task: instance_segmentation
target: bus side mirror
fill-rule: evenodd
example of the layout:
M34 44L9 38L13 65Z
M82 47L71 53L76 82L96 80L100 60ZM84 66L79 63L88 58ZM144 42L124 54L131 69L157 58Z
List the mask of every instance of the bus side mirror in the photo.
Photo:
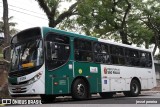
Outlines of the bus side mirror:
M10 55L7 53L10 53L10 46L8 46L4 48L3 51L3 60L8 63L10 63Z

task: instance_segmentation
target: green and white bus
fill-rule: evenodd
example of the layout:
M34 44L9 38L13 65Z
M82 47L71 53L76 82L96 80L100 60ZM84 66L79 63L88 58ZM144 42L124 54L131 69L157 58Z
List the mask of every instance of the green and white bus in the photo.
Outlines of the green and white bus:
M151 89L156 86L156 81L155 70L153 62L152 52L147 49L141 49L137 47L133 47L128 45L122 44L117 43L84 35L68 32L47 27L36 27L34 28L26 29L13 36L11 40L11 52L10 71L8 76L9 84L9 91L12 96L39 95L43 101L48 102L55 99L57 96L61 96L70 95L75 99L85 99L89 98L92 94L99 93L102 98L110 97L117 92L123 92L125 96L138 96L142 90L147 90Z

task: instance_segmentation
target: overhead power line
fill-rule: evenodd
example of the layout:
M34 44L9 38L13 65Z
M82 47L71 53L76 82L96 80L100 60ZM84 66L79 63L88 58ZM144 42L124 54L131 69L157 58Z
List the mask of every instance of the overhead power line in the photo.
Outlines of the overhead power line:
M16 17L13 18L16 19L22 23L29 25L35 26L39 26L39 25L26 21ZM22 25L20 24L18 23L18 25ZM19 29L17 30L21 30L23 29ZM0 12L1 14L3 13L1 12ZM15 28L17 28L16 25Z
M46 20L48 20L48 19L34 15L27 13L17 10L8 8L10 10L24 14L35 17ZM4 7L2 6L0 6L0 7Z
M33 11L26 9L13 5L8 4L9 6L17 8L23 10L34 13L41 15L44 15L45 17L45 14L43 14ZM0 2L1 4L3 3L1 2Z

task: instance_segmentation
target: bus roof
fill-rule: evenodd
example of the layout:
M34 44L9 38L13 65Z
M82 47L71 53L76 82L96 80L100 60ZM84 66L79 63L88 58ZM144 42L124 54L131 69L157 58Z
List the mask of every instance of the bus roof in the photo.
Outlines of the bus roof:
M45 30L47 30L47 29L52 32L58 33L66 35L70 35L70 36L82 38L87 39L93 40L97 40L98 38L93 37L86 35L84 35L76 33L66 31L57 29L56 28L46 27L41 27Z
M99 41L106 43L120 46L130 48L139 50L152 52L152 50L150 49L145 49L138 47L133 47L135 46L125 44L114 42L111 41L98 38Z
M69 32L62 30L57 29L49 27L42 27L43 29L47 29L51 31L52 32L60 33L61 34L70 35L76 37L82 38L86 39L93 40L97 41L98 39L98 41L106 43L120 46L125 47L131 48L134 49L138 49L139 50L152 52L152 50L150 49L143 49L139 47L135 47L130 45L120 43L114 42L107 40L94 37L86 35L79 34L71 32Z

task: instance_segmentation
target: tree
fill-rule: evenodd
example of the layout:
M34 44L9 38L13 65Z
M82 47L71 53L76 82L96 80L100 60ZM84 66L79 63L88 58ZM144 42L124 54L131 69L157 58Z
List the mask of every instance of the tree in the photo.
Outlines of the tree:
M8 46L10 41L9 30L8 16L8 1L7 0L3 0L3 15L4 29L4 36L5 46Z
M127 23L128 29L127 34L128 32L129 42L130 40L133 44L137 44L137 46L144 45L146 49L148 49L150 44L152 43L150 42L154 34L153 33L151 29L149 29L147 25L142 21L144 14L144 13L140 10L145 8L143 8L139 5L143 5L143 2L138 0L134 0L133 2L132 0L132 7L130 15L129 15Z
M12 16L8 18L9 20L9 37L17 33L18 31L19 30L15 29L15 27L17 23L13 22L10 21L13 19L13 16ZM0 20L0 32L2 36L4 33L4 24L3 17L1 22ZM2 48L8 45L4 44L5 43L3 39L2 40L1 42L0 40L0 55L2 52Z
M19 30L15 29L15 26L18 24L15 22L11 22L11 21L13 18L13 16L12 16L8 18L9 22L8 21L9 25L9 35L13 35L17 33L18 31ZM3 34L4 30L4 21L0 21L0 32L2 32ZM3 20L3 19L2 18L2 20Z
M8 16L8 1L7 0L3 0L3 15L4 29L3 27L4 31L4 47L9 45L10 43L9 29ZM4 87L3 88L0 94L1 94L2 97L4 97L3 95L5 92L6 95L4 96L8 96L9 95L7 87L8 86ZM7 62L5 65L5 69L8 70L7 68L9 68ZM7 55L5 56L9 57L10 56L10 52L5 54ZM8 83L7 82L6 80L4 84ZM6 76L7 78L7 75Z
M58 8L59 8L60 4L61 3L62 3L62 0L36 0L38 3L40 7L46 14L49 21L49 27L56 27L56 26L67 18L73 15L77 14L77 8L76 10L77 5L82 1L80 0L78 0L74 3L66 10L64 12L60 12ZM63 1L70 2L73 0L63 0Z
M96 37L113 39L117 41L122 41L122 43L127 44L137 44L137 46L139 46L144 45L146 49L147 47L148 49L151 44L155 44L154 50L154 54L158 46L160 48L159 42L160 38L159 34L160 16L160 4L158 0L142 0L144 1L138 0L83 0L75 2L69 9L64 12L61 13L57 10L60 2L62 1L58 0L47 0L49 1L41 0L37 0L42 9L45 11L49 20L49 26L54 27L61 23L61 24L60 28L69 30L72 29L76 29L77 32L80 29L88 35L96 36ZM64 13L68 13L69 10L71 10L69 13L71 14L66 17L60 18L61 16L65 16ZM76 15L75 17L71 17L72 15ZM59 18L62 19L58 23ZM52 20L49 19L52 18Z
M160 60L160 54L158 54L154 56L155 61L156 60Z
M129 0L85 0L79 5L78 10L80 16L77 19L78 23L83 26L83 30L87 33L97 34L97 35L101 37L105 35L112 35L112 38L114 34L115 35L114 37L122 40L122 43L126 44L132 44L130 43L129 43L128 38L127 30L128 30L127 24L128 18L131 8L131 4Z
M159 9L160 5L159 0L152 0L144 2L142 6L141 5L141 9L143 16L141 18L141 22L142 20L144 24L153 32L153 36L150 42L155 44L155 46L153 50L153 55L154 55L157 49L157 47L160 49L160 7ZM159 51L160 54L160 50Z
M92 35L103 38L109 38L117 40L122 40L122 43L127 44L131 44L131 43L139 45L137 46L143 45L147 48L149 48L149 45L154 43L155 44L154 53L153 51L154 54L157 46L158 48L159 41L159 37L160 21L160 13L160 4L158 0L150 0L145 1L137 0L91 0L84 0L78 7L78 13L79 15L77 19L77 23L82 27L84 32L89 35Z

